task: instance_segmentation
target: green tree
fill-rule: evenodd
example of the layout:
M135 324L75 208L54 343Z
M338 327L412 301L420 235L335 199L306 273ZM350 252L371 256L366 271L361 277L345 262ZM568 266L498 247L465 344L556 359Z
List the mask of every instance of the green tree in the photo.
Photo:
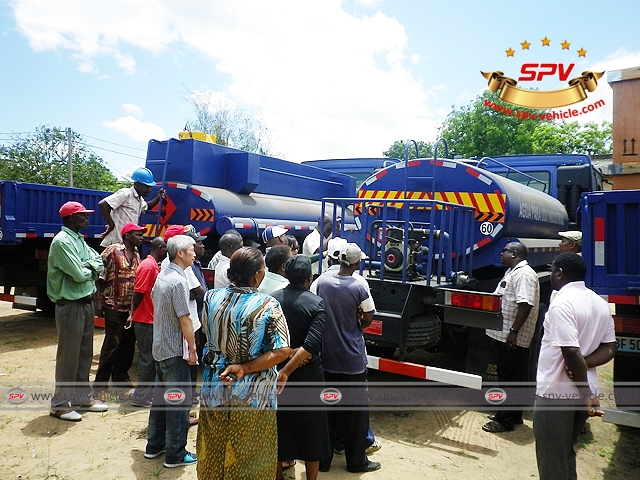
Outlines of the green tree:
M447 139L450 154L466 157L482 156L489 156L533 153L532 134L539 122L535 120L523 120L514 115L505 114L505 111L515 111L512 106L501 101L496 93L486 90L469 104L458 109L454 108L444 121L439 129L438 136ZM532 115L544 113L544 111L536 110L518 109L522 113L526 112Z
M404 161L405 155L405 151L406 141L399 140L394 142L388 150L382 153L383 155L389 158L397 158ZM433 145L423 141L417 141L419 156L421 158L433 158ZM410 160L416 158L416 150L415 145L411 142L409 142L409 150L408 155ZM442 157L442 150L439 149L439 156Z
M60 127L41 126L36 128L36 132L25 137L14 136L12 143L8 146L0 146L0 179L52 185L66 186L68 178L67 162L68 152L66 131ZM116 178L104 164L102 159L89 150L85 145L80 134L73 132L72 164L73 168L74 187L110 191L114 191L120 187Z
M266 127L261 121L242 109L234 107L224 100L215 98L213 92L206 90L200 90L194 91L188 90L184 97L192 106L194 110L195 117L186 121L185 130L202 132L215 135L216 143L254 153L276 156L278 152L274 151L271 138Z

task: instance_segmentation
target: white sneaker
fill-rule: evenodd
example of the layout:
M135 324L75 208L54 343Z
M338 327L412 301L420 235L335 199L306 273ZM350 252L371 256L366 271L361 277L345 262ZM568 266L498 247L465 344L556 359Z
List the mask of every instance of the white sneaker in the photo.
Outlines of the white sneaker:
M75 411L71 410L52 410L49 415L62 420L67 421L78 422L82 420L82 415Z
M104 403L96 401L97 400L92 400L90 404L84 405L73 405L72 407L76 409L81 411L96 412L104 412L108 411L108 405Z
M365 450L365 454L368 455L373 453L381 449L382 446L380 441L377 439Z

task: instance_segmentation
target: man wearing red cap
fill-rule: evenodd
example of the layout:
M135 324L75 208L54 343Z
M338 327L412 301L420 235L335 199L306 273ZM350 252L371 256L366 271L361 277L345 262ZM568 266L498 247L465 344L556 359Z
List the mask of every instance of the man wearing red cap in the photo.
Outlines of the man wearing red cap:
M110 379L124 387L131 387L128 371L132 364L135 347L135 331L129 326L125 328L130 311L134 288L136 271L140 263L140 258L138 250L142 242L143 233L145 229L134 223L127 223L121 230L123 243L110 245L102 253L104 269L99 278L105 321L105 334L95 379L94 387L98 390L106 390Z
M52 241L48 258L47 285L47 294L55 305L55 320L58 333L58 345L56 357L55 377L56 387L51 402L51 415L64 421L81 421L83 416L75 410L104 412L108 409L107 405L92 400L89 377L93 354L93 340L94 314L93 297L96 291L95 282L103 268L102 260L99 254L87 245L80 231L89 225L89 214L95 210L88 210L78 202L67 202L58 210L65 224Z

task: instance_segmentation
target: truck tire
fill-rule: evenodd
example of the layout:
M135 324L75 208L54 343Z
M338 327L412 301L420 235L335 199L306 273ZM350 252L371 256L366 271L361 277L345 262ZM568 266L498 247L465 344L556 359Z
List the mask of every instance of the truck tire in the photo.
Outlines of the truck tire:
M54 318L55 314L55 305L45 293L44 295L39 292L36 301L36 307L42 311L45 316Z
M625 410L640 411L640 390L637 386L640 382L640 370L639 366L640 360L640 356L636 354L629 354L617 353L614 359L614 370L613 374L614 380L614 393L617 408Z
M414 317L410 322L407 336L406 347L419 347L428 348L434 345L440 340L441 334L441 320L436 314L425 314Z

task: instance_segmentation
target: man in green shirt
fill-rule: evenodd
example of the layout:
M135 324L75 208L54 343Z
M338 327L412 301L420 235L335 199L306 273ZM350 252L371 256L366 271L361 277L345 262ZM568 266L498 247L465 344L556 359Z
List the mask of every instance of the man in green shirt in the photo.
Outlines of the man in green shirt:
M95 210L88 210L79 202L70 201L63 204L59 211L64 223L62 229L54 238L49 250L47 280L47 294L56 305L55 312L55 320L58 333L58 345L56 357L55 382L55 392L51 402L51 416L68 421L80 421L83 416L75 410L101 412L108 410L108 405L92 400L89 376L93 353L93 338L94 314L93 297L96 291L95 282L103 268L102 259L98 253L87 245L80 231L88 226L89 216Z

